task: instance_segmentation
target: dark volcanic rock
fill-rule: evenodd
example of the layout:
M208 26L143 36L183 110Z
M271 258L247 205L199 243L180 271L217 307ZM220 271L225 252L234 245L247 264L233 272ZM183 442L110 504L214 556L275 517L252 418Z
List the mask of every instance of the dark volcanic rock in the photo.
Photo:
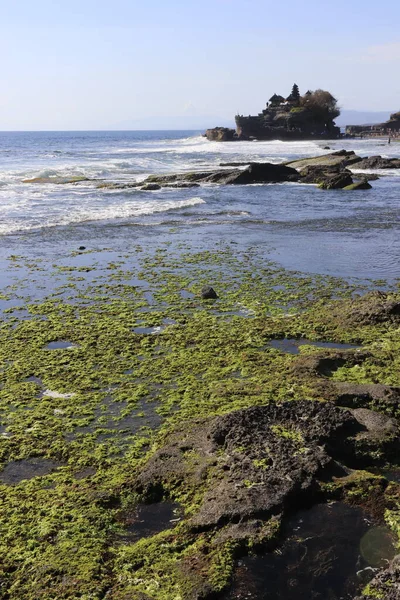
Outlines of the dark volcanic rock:
M209 141L220 141L218 142L227 141L234 141L235 137L237 139L236 133L235 129L228 128L224 127L214 127L216 128L207 129L205 135Z
M385 600L399 600L400 596L400 553L393 560L388 569L380 572L370 583L365 594L362 594L353 600L365 600L373 598Z
M148 183L139 188L143 191L153 191L161 189L161 187L159 184L153 183Z
M201 291L201 295L202 299L218 299L218 296L215 290L210 286L203 286L202 290Z
M352 151L340 150L332 153L319 156L291 161L284 164L300 170L306 167L311 166L332 167L336 166L342 169L346 167L360 162L362 159Z
M239 410L217 418L204 420L185 427L170 438L170 442L149 460L138 479L137 486L139 492L150 498L160 497L164 486L176 485L184 481L186 485L205 488L204 497L197 513L192 519L192 527L197 530L207 529L227 523L235 523L260 518L266 518L283 511L294 503L298 506L304 496L311 496L317 490L317 478L332 465L332 457L337 454L343 456L346 438L351 438L364 429L349 411L339 409L332 404L309 401L295 401L282 404ZM186 460L185 455L197 457L195 463Z
M319 184L319 188L328 190L335 189L342 189L347 187L353 184L352 176L346 171L342 171L342 172L327 178L321 183Z
M155 175L150 176L145 180L144 184L156 184L167 187L171 185L199 183L230 184L234 184L243 185L255 183L278 183L288 181L296 181L299 177L296 170L284 165L268 163L252 163L245 169L221 170L217 171L195 172L159 176Z
M357 169L400 169L400 158L384 158L378 155L366 158L357 163Z

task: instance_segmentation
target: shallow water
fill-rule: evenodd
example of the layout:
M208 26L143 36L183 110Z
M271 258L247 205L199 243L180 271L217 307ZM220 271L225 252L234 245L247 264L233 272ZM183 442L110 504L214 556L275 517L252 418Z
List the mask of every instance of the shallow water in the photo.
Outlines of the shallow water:
M24 480L28 480L37 477L47 475L61 466L61 464L51 460L43 458L31 458L8 463L0 474L0 481L9 485L14 485L19 483Z
M269 347L274 348L281 351L285 353L296 354L300 353L300 346L305 345L310 345L318 348L335 349L342 350L349 349L353 349L360 348L360 346L353 344L338 343L328 342L319 342L311 341L307 339L303 338L296 338L298 339L290 338L284 338L282 339L271 340L268 344Z
M131 513L125 514L125 525L124 532L117 537L120 541L133 543L143 538L149 537L168 529L171 529L179 522L182 515L179 504L165 501L152 504L141 504Z
M249 598L261 600L351 600L374 575L375 569L387 565L389 560L395 555L394 538L387 528L374 526L365 513L359 508L351 507L342 503L316 505L308 510L299 512L288 521L286 528L287 541L274 552L263 556L249 557L238 561L232 589L224 596L225 600L243 600Z

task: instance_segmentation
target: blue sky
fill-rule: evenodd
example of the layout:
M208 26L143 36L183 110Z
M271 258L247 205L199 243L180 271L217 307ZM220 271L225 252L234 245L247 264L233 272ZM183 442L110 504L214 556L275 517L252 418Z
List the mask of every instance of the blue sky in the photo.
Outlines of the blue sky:
M329 90L339 99L342 108L379 111L400 110L400 79L398 75L400 60L400 3L396 1L340 0L329 4L318 1L205 0L201 1L162 0L95 0L20 0L13 2L0 0L0 58L1 64L0 129L86 129L152 126L158 127L179 122L178 117L200 121L209 119L212 126L230 118L238 111L244 114L258 112L272 93L288 93L295 80L303 91L320 87Z

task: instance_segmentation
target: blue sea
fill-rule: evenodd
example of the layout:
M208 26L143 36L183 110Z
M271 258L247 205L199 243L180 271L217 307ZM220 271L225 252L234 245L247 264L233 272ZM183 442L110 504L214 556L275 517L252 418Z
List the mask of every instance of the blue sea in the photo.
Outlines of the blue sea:
M101 132L0 132L0 256L5 257L14 254L59 254L83 245L90 248L108 247L120 250L132 242L153 245L162 240L193 242L199 247L212 247L221 242L259 248L265 257L293 270L339 276L394 280L400 276L400 170L381 171L379 180L373 181L371 190L352 192L319 190L316 186L291 183L244 186L225 186L205 185L197 188L144 191L136 188L112 189L98 187L101 182L126 183L140 181L150 174L172 173L217 168L222 161L269 161L274 163L326 153L344 148L353 150L362 156L400 156L400 143L386 144L384 140L339 140L328 142L243 142L223 143L209 142L197 131L108 131ZM87 181L59 185L42 181L38 183L23 183L28 179L53 177L87 177ZM332 150L323 149L328 144Z

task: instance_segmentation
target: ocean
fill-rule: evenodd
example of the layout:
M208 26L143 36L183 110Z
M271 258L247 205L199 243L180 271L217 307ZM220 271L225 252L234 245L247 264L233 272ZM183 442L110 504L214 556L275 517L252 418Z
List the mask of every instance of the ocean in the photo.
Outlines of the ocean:
M339 276L394 280L400 276L400 170L381 171L379 180L372 182L373 189L359 192L323 191L311 185L281 184L243 186L220 186L208 185L197 188L150 191L98 188L102 181L123 183L143 180L147 175L209 169L227 161L282 161L321 154L341 148L352 149L361 156L381 155L391 157L400 155L400 143L386 144L384 140L338 140L326 142L245 142L223 143L210 142L195 131L125 131L80 132L0 132L0 256L5 257L13 253L54 253L71 250L82 244L89 247L109 246L122 248L133 239L152 245L161 239L191 240L200 246L211 247L222 240L246 246L256 245L265 256L288 269ZM59 185L45 182L23 183L25 179L53 177L87 177L87 181Z

